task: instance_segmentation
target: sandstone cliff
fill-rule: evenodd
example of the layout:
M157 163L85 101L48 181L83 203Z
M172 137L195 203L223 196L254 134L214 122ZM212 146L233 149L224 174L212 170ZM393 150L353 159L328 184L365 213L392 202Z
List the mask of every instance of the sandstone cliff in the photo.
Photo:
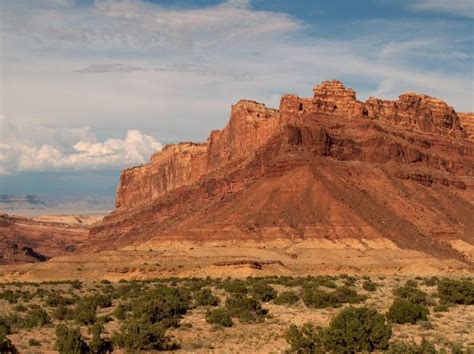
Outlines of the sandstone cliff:
M116 206L120 208L154 200L175 188L193 184L206 174L233 164L237 164L251 158L259 148L266 144L271 137L288 125L301 123L307 115L334 116L339 123L355 119L367 123L380 121L411 132L416 131L439 135L447 135L461 138L467 136L454 109L438 99L425 95L410 93L402 94L397 101L389 101L370 98L365 102L358 101L354 90L345 88L341 82L333 80L324 82L314 88L312 98L303 98L293 95L286 95L282 97L279 110L271 109L260 103L247 100L241 100L232 106L229 122L222 131L213 130L205 144L183 143L168 146L153 156L149 164L124 170L121 176L117 192ZM341 142L325 141L332 146L331 156L350 154L352 158L378 161L403 160L414 162L423 160L432 166L439 167L445 165L446 169L462 168L459 162L451 165L442 155L432 156L418 149L399 144L385 145L382 140L370 142L375 146L379 146L378 151L371 151L370 156L365 152L355 153L357 143L346 142L345 148L340 146ZM448 154L454 148L448 144L444 148ZM428 140L419 144L431 144ZM319 135L318 139L329 139ZM467 125L467 129L471 129L472 125Z
M169 146L153 156L149 164L123 171L118 189L117 209L90 231L89 249L100 250L131 245L182 241L198 243L224 242L229 243L262 242L266 245L283 240L290 242L337 242L350 239L359 242L388 242L401 249L413 250L439 258L457 259L462 262L471 262L466 249L474 249L474 144L472 138L472 114L459 115L448 104L429 96L410 93L402 94L396 102L370 98L365 102L358 101L355 92L337 81L326 81L315 87L312 98L284 95L281 99L279 110L270 109L259 103L243 100L232 106L229 122L225 128L211 133L205 144L184 143Z

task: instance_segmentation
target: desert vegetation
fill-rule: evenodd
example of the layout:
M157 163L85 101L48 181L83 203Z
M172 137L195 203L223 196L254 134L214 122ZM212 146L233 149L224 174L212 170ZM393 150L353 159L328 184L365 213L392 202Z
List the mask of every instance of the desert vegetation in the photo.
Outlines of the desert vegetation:
M310 276L298 278L282 276L240 279L198 278L178 278L111 282L107 281L81 283L77 281L40 283L12 283L0 285L0 352L56 351L60 353L104 353L116 351L127 352L165 350L209 351L215 349L270 352L281 349L297 353L351 353L372 351L394 353L471 353L474 349L474 335L469 329L473 326L474 283L472 279L423 278L413 279L390 277L358 277L343 275L339 276Z

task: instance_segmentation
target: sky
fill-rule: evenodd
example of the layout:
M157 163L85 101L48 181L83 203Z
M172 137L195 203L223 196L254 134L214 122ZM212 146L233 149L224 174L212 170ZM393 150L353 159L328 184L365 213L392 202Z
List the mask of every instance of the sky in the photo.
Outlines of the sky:
M166 144L181 141L205 141L210 130L224 127L228 119L231 104L242 98L257 100L271 107L278 107L280 96L286 92L310 97L313 86L324 80L338 79L356 90L360 101L372 96L393 100L406 90L424 93L443 99L459 111L474 111L473 64L474 32L474 2L470 0L341 0L325 1L303 0L185 0L181 1L161 0L0 0L0 193L67 194L100 193L113 196L120 169L147 162L150 155ZM81 184L72 176L81 176Z

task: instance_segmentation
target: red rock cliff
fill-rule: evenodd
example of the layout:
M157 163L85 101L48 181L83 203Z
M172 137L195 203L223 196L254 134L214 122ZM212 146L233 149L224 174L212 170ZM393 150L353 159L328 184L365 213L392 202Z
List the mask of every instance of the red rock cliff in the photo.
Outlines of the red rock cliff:
M185 143L168 145L161 151L153 155L149 163L145 165L131 168L122 171L119 184L117 190L116 207L131 206L141 202L160 197L168 191L181 186L191 184L201 177L207 170L207 144Z
M303 98L293 95L286 95L282 97L279 110L269 109L263 104L247 100L241 100L232 106L229 122L225 128L220 131L212 131L207 142L202 144L184 143L168 146L151 157L150 164L123 170L118 188L116 206L119 208L155 199L176 188L193 184L206 174L232 164L236 165L254 156L255 152L286 126L303 121L312 115L335 117L335 123L346 120L377 121L394 126L398 129L410 131L418 131L431 134L458 137L467 137L466 131L454 109L442 101L429 96L410 93L402 94L397 101L392 101L370 98L365 102L357 101L355 90L346 88L341 82L334 80L324 82L314 88L312 98ZM397 155L397 159L419 160L424 159L435 166L447 164L443 158L426 156L414 149L406 150L400 143L389 147L380 142L380 150L364 159L371 158L375 161L386 161ZM324 149L333 149L330 153L340 157L354 154L356 146L348 147L349 142L328 137L324 131L320 131L318 137L326 142ZM453 147L447 146L446 151Z

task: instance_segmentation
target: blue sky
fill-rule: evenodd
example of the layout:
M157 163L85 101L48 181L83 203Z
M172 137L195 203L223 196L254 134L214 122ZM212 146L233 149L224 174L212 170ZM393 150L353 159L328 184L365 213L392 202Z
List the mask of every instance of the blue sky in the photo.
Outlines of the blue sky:
M182 140L206 140L209 130L223 127L227 122L230 105L241 98L251 98L277 108L280 95L288 92L309 96L314 85L321 81L335 78L356 89L359 99L364 100L370 95L393 100L404 91L423 92L443 99L459 111L473 111L473 86L474 10L472 1L411 0L320 1L246 0L213 1L65 0L0 0L1 55L0 148L0 191L14 189L28 193L41 191L41 184L20 182L39 174L70 175L72 171L89 171L90 183L79 186L71 181L70 191L85 190L98 179L102 185L105 176L109 176L111 186L115 186L117 173L103 173L146 162L150 154L165 144ZM26 176L24 180L11 176Z

